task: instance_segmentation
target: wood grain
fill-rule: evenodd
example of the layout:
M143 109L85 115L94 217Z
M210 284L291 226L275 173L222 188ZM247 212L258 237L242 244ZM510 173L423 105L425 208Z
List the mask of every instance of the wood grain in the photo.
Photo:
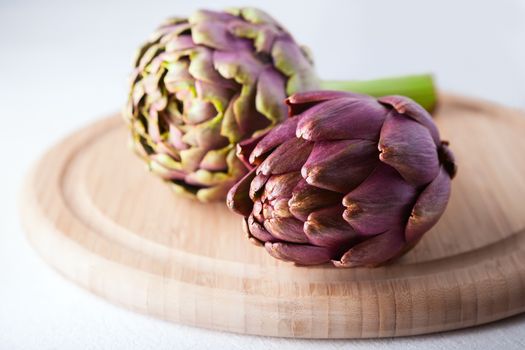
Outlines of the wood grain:
M443 139L449 140L458 160L459 172L454 181L451 201L443 218L410 253L389 266L373 269L336 269L331 266L299 267L273 259L262 249L251 245L242 234L239 217L229 212L223 204L205 205L174 196L165 184L147 172L144 165L126 146L127 131L118 116L102 120L73 134L46 153L27 177L21 203L22 218L31 243L47 262L67 277L106 299L131 309L167 320L196 326L242 333L289 337L336 338L389 337L442 331L486 323L525 311L525 171L525 113L480 101L444 95L436 117Z

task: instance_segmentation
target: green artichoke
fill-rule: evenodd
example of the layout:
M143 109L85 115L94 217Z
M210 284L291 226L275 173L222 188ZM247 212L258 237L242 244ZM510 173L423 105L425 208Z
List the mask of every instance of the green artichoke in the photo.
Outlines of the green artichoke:
M444 211L450 194L451 180L456 171L455 161L447 143L440 140L438 129L427 112L419 105L406 97L389 96L376 99L368 96L336 91L321 91L295 94L287 99L290 111L290 118L266 134L240 143L238 147L238 155L252 170L228 192L227 204L232 210L244 216L244 228L252 242L263 244L268 252L276 258L304 265L320 264L332 261L337 267L375 266L386 262L408 251L438 220Z
M246 171L235 155L235 143L270 129L286 118L286 107L283 102L286 97L296 92L315 89L319 87L310 56L304 47L299 46L285 29L265 12L251 8L243 8L226 12L198 11L188 18L174 18L161 25L148 42L139 50L131 80L130 94L124 113L130 127L134 147L147 163L151 171L169 182L176 192L187 194L202 201L223 200L228 190Z

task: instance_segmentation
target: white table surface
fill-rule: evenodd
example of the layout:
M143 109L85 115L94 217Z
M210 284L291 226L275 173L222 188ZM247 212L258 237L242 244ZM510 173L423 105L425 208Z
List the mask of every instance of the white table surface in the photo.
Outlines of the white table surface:
M126 97L127 78L134 50L164 17L177 14L187 15L197 8L219 8L249 4L264 8L284 23L299 41L309 46L315 54L318 71L323 78L366 78L431 71L435 73L440 88L486 98L525 109L525 1L332 1L328 0L305 2L280 0L257 3L253 1L167 1L163 2L97 1L76 2L0 0L0 334L0 349L176 349L180 348L217 349L339 349L343 348L448 349L491 348L512 349L525 348L525 316L518 316L486 326L434 335L382 340L318 341L281 339L228 334L166 323L116 307L68 282L46 265L28 244L19 223L16 203L22 179L28 168L45 149L73 130L120 108Z

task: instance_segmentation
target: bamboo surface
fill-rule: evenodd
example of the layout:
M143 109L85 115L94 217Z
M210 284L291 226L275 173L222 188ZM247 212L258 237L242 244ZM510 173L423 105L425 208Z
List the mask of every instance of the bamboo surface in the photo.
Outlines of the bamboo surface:
M490 322L525 311L525 113L477 100L445 95L435 117L443 138L449 140L460 170L453 182L451 201L442 219L411 252L391 265L373 269L337 269L331 266L299 267L273 259L261 248L251 245L242 233L240 217L229 212L223 203L205 205L173 195L168 186L147 172L144 163L127 148L127 131L120 116L109 117L77 131L48 151L35 166L25 182L21 203L22 220L31 243L47 262L66 277L108 300L134 310L170 321L233 332L274 336L316 338L354 338L402 336L456 329Z

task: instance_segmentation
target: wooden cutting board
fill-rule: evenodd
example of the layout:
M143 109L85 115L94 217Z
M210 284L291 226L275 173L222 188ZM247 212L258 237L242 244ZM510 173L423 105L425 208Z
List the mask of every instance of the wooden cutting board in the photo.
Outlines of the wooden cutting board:
M118 115L104 119L76 132L47 152L36 165L25 183L21 206L23 220L30 242L46 261L65 276L104 298L128 308L167 320L196 326L241 333L288 337L329 338L354 338L403 336L455 329L490 322L525 311L525 113L481 101L443 95L436 117L443 139L450 141L459 165L458 176L454 179L452 197L443 218L410 253L389 266L377 268L337 269L331 266L299 267L273 259L264 250L249 244L241 230L241 218L228 211L222 203L206 205L174 196L167 186L146 171L145 166L127 147L127 130Z

